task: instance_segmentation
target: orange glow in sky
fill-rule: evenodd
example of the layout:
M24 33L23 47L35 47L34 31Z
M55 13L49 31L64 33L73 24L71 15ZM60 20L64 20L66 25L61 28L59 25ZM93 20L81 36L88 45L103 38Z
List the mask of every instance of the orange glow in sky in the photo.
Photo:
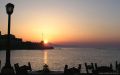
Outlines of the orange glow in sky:
M23 38L24 41L28 41L39 42L42 40L42 32L44 35L44 39L47 39L46 43L48 41L53 43L68 42L79 42L83 43L90 42L115 42L120 42L120 34L118 33L120 30L119 31L120 25L120 8L119 2L115 1L117 2L98 1L94 1L78 0L61 1L61 0L50 1L46 0L38 1L40 0L35 1L33 0L29 1L21 0L21 2L14 0L15 1L10 1L15 4L15 8L13 14L12 13L11 32L13 34L17 36L15 37ZM7 27L7 14L5 13L5 9L6 1L4 2L3 0L3 2L0 6L2 7L1 10L0 17L1 15L0 22L0 26L2 33L3 34L4 34L8 31L6 31Z

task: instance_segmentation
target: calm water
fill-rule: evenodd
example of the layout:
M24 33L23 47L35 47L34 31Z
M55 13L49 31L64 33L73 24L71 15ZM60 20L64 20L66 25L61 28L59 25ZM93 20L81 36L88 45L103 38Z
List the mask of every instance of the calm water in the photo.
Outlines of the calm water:
M53 70L61 70L61 72L64 68L64 65L67 64L71 67L76 66L78 66L78 64L82 64L83 72L84 70L84 63L87 62L89 63L94 62L98 63L98 65L109 65L106 63L111 63L115 64L116 59L117 60L120 61L120 50L116 49L103 49L87 48L65 48L61 49L47 50L42 51L40 50L33 50L27 51L29 50L16 51L12 51L11 54L11 61L12 65L16 63L20 63L20 65L24 65L28 63L30 60L33 70L41 70L44 63L48 64L50 69ZM5 59L5 51L0 51L0 58L2 61L2 66L3 66Z

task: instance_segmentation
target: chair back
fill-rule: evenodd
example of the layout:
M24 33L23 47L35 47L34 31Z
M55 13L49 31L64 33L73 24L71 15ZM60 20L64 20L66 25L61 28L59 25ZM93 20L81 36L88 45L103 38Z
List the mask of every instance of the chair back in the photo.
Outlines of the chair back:
M85 64L86 72L88 74L93 72L94 71L94 67L92 62L89 66L86 62Z

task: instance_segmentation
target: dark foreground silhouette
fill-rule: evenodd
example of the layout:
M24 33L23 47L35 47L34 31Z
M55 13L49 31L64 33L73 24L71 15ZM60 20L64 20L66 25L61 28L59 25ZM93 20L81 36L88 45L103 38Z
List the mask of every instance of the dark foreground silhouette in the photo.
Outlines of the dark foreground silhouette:
M85 66L84 64L86 71L86 73L82 73L81 70L82 65L80 64L79 63L78 67L70 67L67 65L65 65L64 70L65 71L52 71L50 70L48 65L47 64L43 65L43 69L42 70L34 71L32 69L30 62L28 62L28 65L19 66L19 63L14 64L15 74L13 75L120 75L120 62L119 64L116 60L115 67L115 69L113 69L113 65L111 63L109 66L105 66L101 65L103 66L98 66L98 64L96 63L90 63L92 64L85 63ZM0 75L4 75L2 74L0 74ZM1 60L0 63L1 65Z

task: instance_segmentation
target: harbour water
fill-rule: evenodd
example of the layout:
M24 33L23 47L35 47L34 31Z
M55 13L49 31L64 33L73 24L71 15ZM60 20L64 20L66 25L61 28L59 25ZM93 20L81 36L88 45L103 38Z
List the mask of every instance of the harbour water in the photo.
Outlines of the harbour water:
M51 71L52 70L63 71L64 69L65 64L67 64L71 67L76 67L79 65L77 64L82 64L82 68L83 72L85 70L84 65L85 62L89 63L93 62L94 63L98 63L98 65L110 65L108 64L112 63L114 67L115 63L115 60L120 61L120 49L104 49L88 48L61 48L61 49L45 50L17 50L11 51L11 63L12 65L16 63L19 63L21 65L27 65L28 62L32 62L31 63L33 70L41 70L44 64L48 64ZM2 67L5 63L5 51L0 51L0 59L2 62Z

